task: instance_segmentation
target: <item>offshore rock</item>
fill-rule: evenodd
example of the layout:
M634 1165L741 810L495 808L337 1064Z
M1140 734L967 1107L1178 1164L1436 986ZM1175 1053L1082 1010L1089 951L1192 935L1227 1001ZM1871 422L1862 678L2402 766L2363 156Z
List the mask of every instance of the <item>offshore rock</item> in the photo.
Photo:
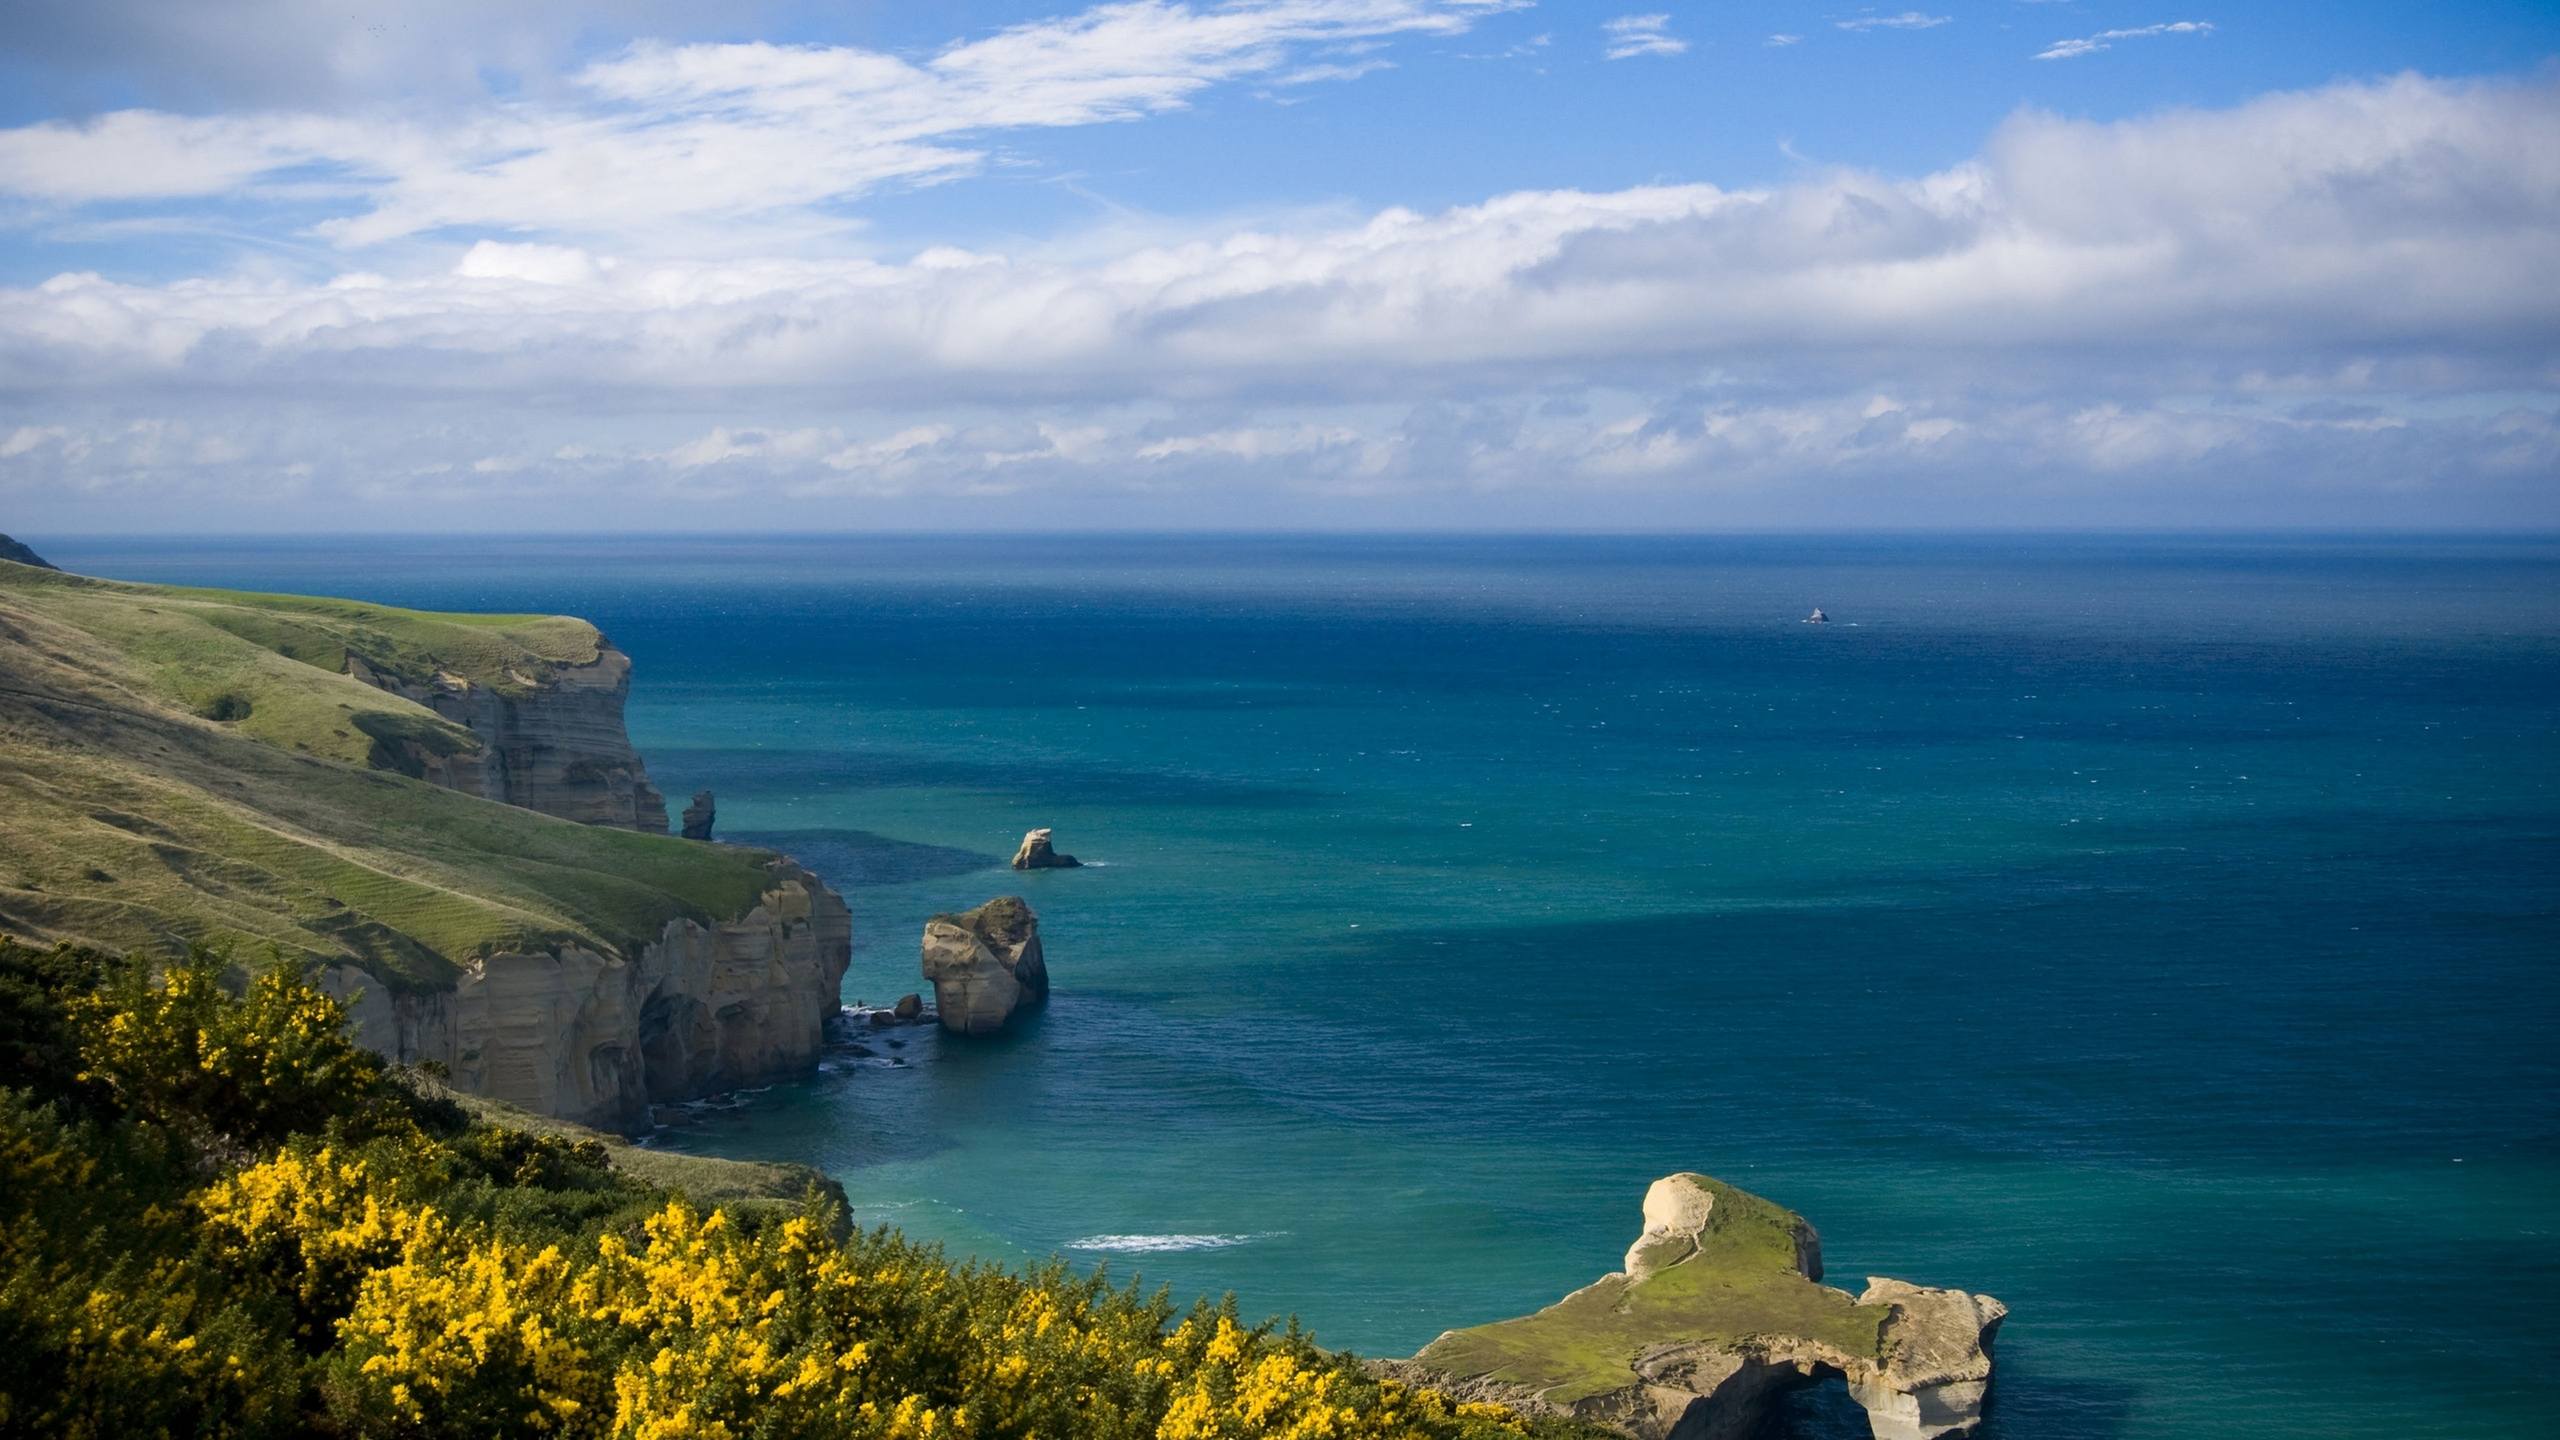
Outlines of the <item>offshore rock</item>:
M1877 1440L1927 1440L1970 1434L1978 1424L1990 1386L1992 1342L2006 1307L1991 1297L1873 1277L1858 1297L1820 1284L1819 1239L1802 1216L1706 1176L1682 1173L1655 1182L1644 1199L1645 1229L1628 1252L1624 1268L1530 1316L1445 1333L1411 1360L1381 1367L1465 1399L1486 1399L1611 1427L1640 1440L1742 1440L1762 1427L1777 1396L1792 1388L1838 1375L1865 1410Z
M1055 851L1052 844L1052 830L1046 827L1028 830L1010 863L1015 870L1027 870L1051 868L1080 868L1081 862L1073 856Z
M1000 897L968 912L934 916L925 926L922 944L922 975L933 986L939 1023L947 1030L965 1034L989 1034L1001 1029L1018 1012L1044 1003L1050 989L1035 915L1021 898Z
M58 569L30 548L4 534L0 534L0 560L45 569Z
M850 956L850 922L843 900L808 872L783 859L770 867L773 883L746 915L720 922L674 921L628 956L578 946L479 957L451 990L396 992L349 964L328 965L317 974L321 987L346 1000L357 1041L400 1063L440 1062L458 1088L548 1115L626 1132L646 1130L656 1108L807 1072L816 1064Z
M388 672L350 652L345 673L377 688L402 696L471 731L481 748L449 754L417 752L403 756L398 768L449 788L579 822L661 833L667 830L666 805L629 738L623 722L632 666L628 656L599 637L595 659L582 664L552 663L512 674L509 687L480 683L445 670L421 679Z
M895 1003L892 1013L894 1018L902 1022L914 1022L922 1017L922 1004L921 995L917 993L909 993L899 998Z
M713 792L706 789L696 792L681 818L681 835L683 839L707 842L711 840L716 816L716 809Z

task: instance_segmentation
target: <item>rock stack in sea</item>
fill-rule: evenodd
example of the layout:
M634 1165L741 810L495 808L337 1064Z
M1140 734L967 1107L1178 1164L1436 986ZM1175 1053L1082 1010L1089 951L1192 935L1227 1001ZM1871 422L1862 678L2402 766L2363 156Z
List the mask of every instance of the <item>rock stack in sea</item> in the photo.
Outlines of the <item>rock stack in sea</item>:
M1057 868L1079 868L1082 864L1076 857L1058 852L1053 848L1051 828L1042 827L1026 832L1011 862L1012 869L1021 870Z
M934 988L937 1018L946 1030L966 1034L987 1034L1002 1029L1016 1014L1046 1002L1049 987L1036 916L1021 898L1001 896L967 912L937 915L926 923L922 943L922 975Z
M716 809L713 792L706 789L696 792L681 817L681 835L684 839L707 842L712 839L716 815Z

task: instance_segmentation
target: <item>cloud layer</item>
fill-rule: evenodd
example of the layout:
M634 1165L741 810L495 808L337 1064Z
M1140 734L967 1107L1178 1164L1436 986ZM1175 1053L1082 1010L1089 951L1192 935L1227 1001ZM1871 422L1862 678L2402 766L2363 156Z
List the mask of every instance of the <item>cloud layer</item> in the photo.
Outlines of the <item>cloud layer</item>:
M0 193L51 206L218 197L350 207L310 227L319 238L352 249L453 227L573 235L629 243L710 242L709 227L841 227L818 212L891 183L928 184L975 172L989 161L985 139L1007 132L1129 121L1181 107L1206 88L1249 77L1287 83L1364 74L1373 64L1299 64L1310 50L1403 35L1453 35L1515 0L1246 0L1215 6L1130 0L948 46L921 61L852 46L640 43L571 73L566 95L420 119L344 111L248 113L203 117L140 109L0 131Z
M1811 169L1782 186L1520 191L1441 210L1091 231L991 249L860 256L797 243L843 197L983 165L991 133L1128 120L1189 103L1206 85L1357 78L1383 36L1458 34L1501 5L1396 0L1267 0L1228 7L1121 4L908 58L836 47L634 46L576 71L574 106L499 106L423 129L314 113L190 118L139 111L0 134L0 187L73 213L114 201L250 194L319 205L311 225L344 256L321 278L247 269L146 285L78 271L0 293L0 496L77 519L155 495L227 495L250 517L349 521L385 504L493 499L574 514L613 502L658 524L738 516L743 500L901 518L1573 523L2107 519L2144 523L2560 520L2550 481L2560 465L2560 151L2519 138L2560 133L2560 80L2360 82L2106 124L2020 111L1964 163L1919 176ZM1607 32L1628 57L1675 44L1661 15L1627 15ZM392 264L371 264L371 246L419 234ZM1908 29L1937 18L1915 11L1853 22Z

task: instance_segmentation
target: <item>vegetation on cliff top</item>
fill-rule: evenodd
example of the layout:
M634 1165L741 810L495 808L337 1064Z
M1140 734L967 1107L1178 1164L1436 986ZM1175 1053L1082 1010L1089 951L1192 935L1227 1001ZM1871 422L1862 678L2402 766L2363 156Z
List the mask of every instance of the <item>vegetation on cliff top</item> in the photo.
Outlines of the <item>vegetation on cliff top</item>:
M1052 1265L1024 1274L960 1264L887 1231L849 1233L838 1199L813 1185L794 1203L711 1204L696 1180L733 1188L743 1177L664 1156L657 1178L634 1174L631 1150L496 1124L347 1043L340 1008L287 964L269 967L235 996L203 955L159 970L68 947L42 952L0 941L0 1432L70 1437L330 1435L685 1437L1219 1440L1259 1435L1300 1440L1488 1440L1574 1431L1382 1380L1286 1331L1240 1324L1233 1303L1189 1306Z
M1848 1294L1810 1279L1798 1269L1795 1235L1805 1222L1781 1205L1707 1177L1691 1176L1715 1201L1693 1254L1636 1282L1614 1273L1531 1315L1451 1332L1427 1347L1416 1360L1447 1375L1488 1377L1539 1392L1546 1399L1564 1404L1624 1387L1639 1352L1668 1340L1695 1343L1745 1342L1754 1337L1805 1337L1854 1355L1877 1356L1889 1306L1860 1304Z
M437 615L341 601L115 583L0 561L0 934L177 953L201 943L356 964L395 987L441 986L473 955L575 942L624 951L678 919L741 915L769 884L766 854L570 823L446 791L381 766L387 742L453 753L478 741L424 707L343 674L350 654L383 672L424 680L439 672L506 689L552 665L592 662L601 640L586 622L558 617Z

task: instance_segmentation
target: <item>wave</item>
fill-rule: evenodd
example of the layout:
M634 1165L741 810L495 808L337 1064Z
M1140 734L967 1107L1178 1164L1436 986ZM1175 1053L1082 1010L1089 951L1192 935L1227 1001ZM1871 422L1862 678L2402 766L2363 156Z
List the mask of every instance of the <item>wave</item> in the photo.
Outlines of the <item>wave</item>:
M1229 1248L1268 1237L1273 1232L1249 1234L1107 1234L1090 1236L1068 1242L1064 1248L1071 1250L1118 1253L1168 1253Z

